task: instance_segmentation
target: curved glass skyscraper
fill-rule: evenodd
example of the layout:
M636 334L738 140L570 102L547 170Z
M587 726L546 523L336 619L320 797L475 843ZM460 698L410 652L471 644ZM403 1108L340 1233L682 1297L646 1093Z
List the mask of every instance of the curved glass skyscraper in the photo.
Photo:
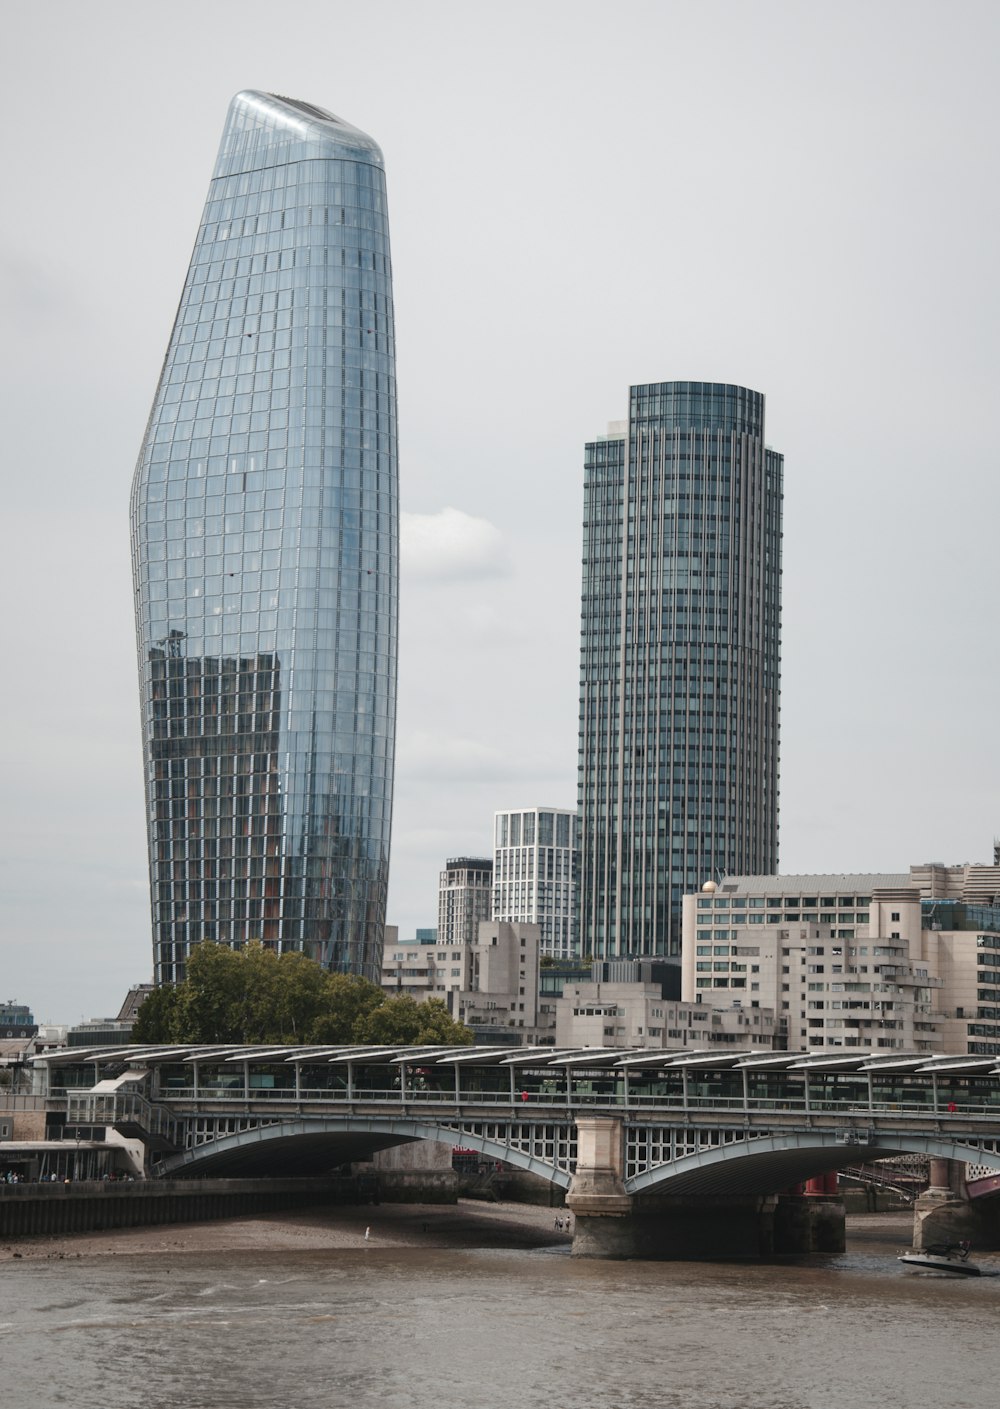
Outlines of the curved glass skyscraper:
M383 158L373 140L327 112L295 100L248 90L233 100L134 480L131 510L150 860L155 977L159 983L180 980L189 947L207 938L234 945L257 938L280 950L300 949L327 968L379 978L389 856L396 700L398 516L393 310Z
M612 424L606 437L586 446L582 609L579 786L582 949L599 958L679 953L681 897L722 872L743 875L777 871L782 457L764 446L764 396L744 388L698 381L632 386L628 421Z

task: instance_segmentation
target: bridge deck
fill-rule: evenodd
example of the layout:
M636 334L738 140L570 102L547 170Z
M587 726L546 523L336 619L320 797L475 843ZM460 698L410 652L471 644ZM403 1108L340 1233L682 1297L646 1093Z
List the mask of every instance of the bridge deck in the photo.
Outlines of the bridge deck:
M64 1096L80 1090L133 1091L167 1107L230 1101L350 1104L359 1101L399 1106L478 1105L512 1109L540 1105L568 1112L597 1108L617 1113L782 1112L888 1115L901 1111L938 1118L1000 1115L1000 1061L994 1058L859 1053L781 1054L770 1051L733 1053L530 1048L177 1047L64 1051L39 1059L48 1096Z
M580 1131L594 1117L612 1121L621 1134L624 1186L630 1194L658 1188L685 1191L755 1191L785 1187L810 1174L903 1152L981 1163L985 1174L1000 1169L1000 1069L992 1059L871 1056L823 1058L792 1054L554 1051L550 1049L179 1047L60 1053L43 1061L50 1109L64 1111L68 1130L112 1125L120 1131L143 1129L148 1151L159 1153L161 1172L217 1168L225 1172L270 1166L327 1168L411 1139L447 1140L511 1162L567 1187L576 1169Z

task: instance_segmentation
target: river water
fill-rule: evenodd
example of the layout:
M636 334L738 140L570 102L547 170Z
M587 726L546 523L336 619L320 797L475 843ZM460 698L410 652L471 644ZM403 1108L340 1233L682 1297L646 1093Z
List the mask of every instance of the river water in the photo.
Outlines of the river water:
M904 1273L895 1261L898 1243L868 1241L839 1258L767 1265L611 1262L572 1259L564 1249L503 1251L410 1247L78 1257L5 1263L0 1269L0 1364L4 1404L13 1409L134 1409L313 1409L673 1409L993 1409L1000 1401L1000 1275L965 1281Z

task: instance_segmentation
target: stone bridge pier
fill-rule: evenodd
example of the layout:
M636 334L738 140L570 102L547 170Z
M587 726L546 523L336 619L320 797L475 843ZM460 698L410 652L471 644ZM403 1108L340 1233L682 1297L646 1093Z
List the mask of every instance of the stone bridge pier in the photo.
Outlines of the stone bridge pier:
M577 1156L575 1173L566 1197L566 1204L574 1214L574 1226L573 1255L622 1258L640 1256L633 1198L624 1185L624 1126L622 1120L611 1117L577 1116Z
M921 1251L932 1245L968 1239L978 1249L997 1250L1000 1246L1000 1194L970 1201L965 1182L965 1165L954 1160L930 1158L930 1186L918 1196L914 1206L914 1224L913 1247Z
M679 1197L650 1190L630 1194L624 1180L625 1126L621 1119L610 1116L577 1116L577 1167L565 1201L576 1218L572 1254L589 1257L686 1259L707 1258L764 1258L777 1254L818 1252L833 1253L844 1251L844 1206L823 1177L809 1182L801 1193Z

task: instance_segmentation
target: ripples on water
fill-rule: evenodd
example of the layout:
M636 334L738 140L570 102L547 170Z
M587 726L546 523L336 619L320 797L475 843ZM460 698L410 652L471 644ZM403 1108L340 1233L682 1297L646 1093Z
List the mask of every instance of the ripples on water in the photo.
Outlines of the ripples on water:
M993 1409L1000 1400L1000 1277L965 1281L906 1274L896 1264L894 1243L818 1263L783 1265L611 1263L572 1259L564 1252L447 1251L422 1248L87 1258L7 1264L1 1268L0 1349L5 1404L12 1409L231 1409L369 1409L795 1409Z

